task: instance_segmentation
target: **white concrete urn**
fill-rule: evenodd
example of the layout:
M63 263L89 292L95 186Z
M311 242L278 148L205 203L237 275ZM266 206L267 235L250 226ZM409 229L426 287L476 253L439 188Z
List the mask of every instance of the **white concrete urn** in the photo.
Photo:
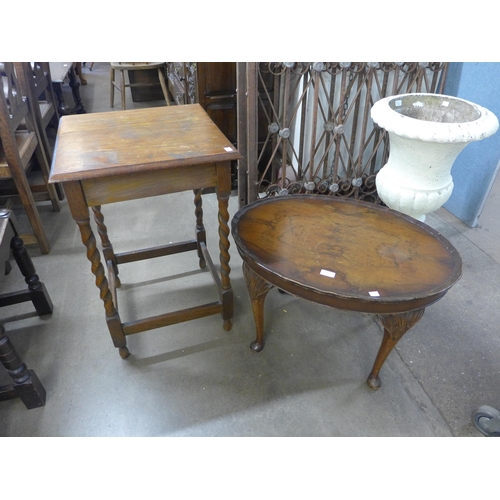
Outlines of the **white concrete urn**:
M389 133L390 149L388 162L381 168L376 177L376 186L379 197L387 206L422 221L426 220L425 215L441 207L450 197L453 189L452 166L459 153L471 142L481 140L494 134L498 128L499 124L496 116L485 108L471 102L456 97L434 94L414 93L393 96L381 99L374 104L371 110L372 120Z

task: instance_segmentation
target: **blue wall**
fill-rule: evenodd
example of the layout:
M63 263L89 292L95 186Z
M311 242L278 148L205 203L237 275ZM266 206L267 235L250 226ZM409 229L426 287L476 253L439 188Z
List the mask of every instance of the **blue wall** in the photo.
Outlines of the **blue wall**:
M458 218L471 227L475 227L482 209L498 171L500 158L500 130L492 136L486 139L469 144L460 154L454 164L451 172L454 182L454 189L452 195L444 207ZM450 63L448 76L443 93L465 99L482 106L494 113L500 121L500 63Z

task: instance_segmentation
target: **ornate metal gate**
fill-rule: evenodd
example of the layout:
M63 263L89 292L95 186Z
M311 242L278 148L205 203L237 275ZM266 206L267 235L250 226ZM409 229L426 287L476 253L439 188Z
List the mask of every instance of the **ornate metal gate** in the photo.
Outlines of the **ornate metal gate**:
M318 62L314 63L292 62L238 63L238 148L245 158L240 162L238 178L239 201L242 206L261 197L301 192L350 197L380 203L376 192L375 175L387 160L389 143L385 132L376 126L370 118L370 110L374 102L386 96L412 92L424 92L441 93L444 86L448 63L440 62L422 63L370 62Z

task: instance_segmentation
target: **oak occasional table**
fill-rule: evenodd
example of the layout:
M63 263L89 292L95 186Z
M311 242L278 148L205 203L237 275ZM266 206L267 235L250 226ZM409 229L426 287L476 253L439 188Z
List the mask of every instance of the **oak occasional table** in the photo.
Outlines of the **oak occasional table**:
M107 325L113 341L123 359L129 355L125 336L219 313L222 317L224 329L230 330L233 313L233 295L230 282L228 208L231 183L230 175L231 161L242 157L198 104L65 116L61 118L49 182L63 183L71 213L79 228L104 306ZM200 268L208 266L219 292L219 301L122 324L118 310L116 288L120 286L117 267L121 264L173 254L197 250ZM107 233L101 205L122 201L149 197L193 189L194 205L195 239L131 252L115 253ZM215 188L218 202L220 273L216 269L207 250L202 208L202 189ZM102 244L107 278L90 222L89 206L92 209Z
M335 308L378 315L384 329L383 339L367 383L373 390L380 387L379 371L390 352L406 332L421 319L426 307L441 299L461 276L462 262L457 250L440 234L425 224L393 210L364 202L318 195L292 195L259 200L241 209L232 219L232 233L243 262L243 269L252 305L256 328L256 339L250 346L257 352L264 348L264 304L267 293L273 286L298 297Z

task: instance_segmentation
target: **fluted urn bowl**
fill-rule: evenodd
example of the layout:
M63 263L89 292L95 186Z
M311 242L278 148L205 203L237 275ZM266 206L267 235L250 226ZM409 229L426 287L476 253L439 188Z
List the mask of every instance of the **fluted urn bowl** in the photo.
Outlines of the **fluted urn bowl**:
M451 171L454 161L467 144L484 139L495 133L499 125L497 117L487 109L464 99L439 94L413 93L387 97L376 102L371 109L371 117L376 124L388 132L390 143L390 152L388 161L379 171L376 178L377 191L381 200L389 207L411 216L421 221L425 221L425 215L441 207L450 198L453 188L453 181Z

